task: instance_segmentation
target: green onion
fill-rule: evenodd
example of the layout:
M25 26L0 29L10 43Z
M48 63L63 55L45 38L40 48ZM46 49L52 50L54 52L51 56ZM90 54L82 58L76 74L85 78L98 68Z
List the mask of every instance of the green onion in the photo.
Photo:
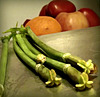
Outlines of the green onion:
M0 97L2 97L4 90L4 86L6 73L6 68L8 55L8 47L9 39L11 38L4 36L6 37L2 37L2 50L1 54L0 67Z

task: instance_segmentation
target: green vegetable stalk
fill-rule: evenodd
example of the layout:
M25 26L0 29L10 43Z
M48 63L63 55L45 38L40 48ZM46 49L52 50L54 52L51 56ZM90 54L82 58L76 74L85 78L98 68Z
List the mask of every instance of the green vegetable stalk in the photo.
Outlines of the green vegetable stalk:
M40 61L42 59L45 59L45 61L41 61L41 62L46 63L46 65L52 66L52 67L61 71L68 75L76 84L76 86L75 84L76 88L82 90L86 88L91 88L93 83L92 81L89 81L88 76L85 72L82 73L80 72L69 64L66 64L52 59L47 57L43 58L43 55L39 53L37 53L37 55L36 57L36 55L32 54L32 53L29 49L30 47L33 47L31 48L32 50L32 48L35 49L30 43L31 46L29 47L29 43L28 46L26 42L28 40L24 38L26 37L24 37L22 38L21 34L17 34L19 35L16 35L16 39L19 45L24 52L31 58L36 61L37 59L38 61L38 57L37 56L39 56ZM36 52L38 51L35 50ZM35 52L33 51L33 53Z
M16 38L14 36L13 39L13 43L14 49L15 51L24 62L32 68L43 78L48 82L46 82L44 83L48 86L52 86L56 85L57 86L61 84L61 78L57 78L56 75L55 71L52 69L50 70L42 64L38 64L25 54L21 49L16 42Z
M4 86L6 73L6 68L8 55L8 45L10 37L5 37L7 36L1 38L2 42L2 50L1 54L0 67L0 97L2 97L4 90Z
M31 27L26 27L26 29L29 35L37 45L43 49L49 56L50 57L57 60L65 62L70 63L75 67L77 68L78 67L82 69L83 70L85 70L83 71L87 73L88 74L97 72L96 71L95 65L92 63L92 60L88 60L87 62L84 60L76 56L74 56L69 53L64 53L56 50L52 48L44 43L34 34L30 28Z
M33 53L37 55L40 54L42 53L35 48L33 46L29 41L27 38L27 35L23 34L22 37L29 50Z

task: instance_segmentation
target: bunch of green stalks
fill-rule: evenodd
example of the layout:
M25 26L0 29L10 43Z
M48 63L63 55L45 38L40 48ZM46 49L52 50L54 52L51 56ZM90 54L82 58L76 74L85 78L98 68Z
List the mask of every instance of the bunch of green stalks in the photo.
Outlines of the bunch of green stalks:
M12 37L13 44L13 48L15 52L21 59L22 60L35 71L44 79L45 79L45 82L46 86L57 86L61 84L62 80L61 78L58 78L55 71L57 70L68 76L75 84L76 89L81 90L83 90L87 88L91 88L93 85L93 80L90 80L90 75L95 75L97 71L97 69L96 65L91 62L93 61L89 59L87 62L79 57L71 55L70 53L64 53L56 50L49 46L43 42L34 34L30 28L31 27L26 27L21 26L20 28L17 27L11 28L4 32L5 33L6 33L10 32L11 34L7 37L5 37L1 38L2 42L2 51L0 65L0 95L1 97L4 91L4 84L6 72L7 59L8 55L8 49L9 41L11 38ZM52 69L48 68L51 67ZM31 41L31 42L29 41L30 39ZM31 44L34 43L33 45Z

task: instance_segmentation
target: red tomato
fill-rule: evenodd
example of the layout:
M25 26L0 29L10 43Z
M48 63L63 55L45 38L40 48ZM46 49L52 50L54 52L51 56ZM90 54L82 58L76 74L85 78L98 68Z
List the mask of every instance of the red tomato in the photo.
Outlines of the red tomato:
M88 8L81 8L79 11L83 13L86 17L89 23L90 28L91 27L100 25L100 18L99 17L92 9Z
M48 9L49 13L52 17L56 17L60 12L69 12L67 13L72 12L76 11L76 9L75 5L71 2L67 0L53 0L55 1L51 1L48 5Z
M47 14L47 5L44 5L41 10L39 14L39 16L46 16Z

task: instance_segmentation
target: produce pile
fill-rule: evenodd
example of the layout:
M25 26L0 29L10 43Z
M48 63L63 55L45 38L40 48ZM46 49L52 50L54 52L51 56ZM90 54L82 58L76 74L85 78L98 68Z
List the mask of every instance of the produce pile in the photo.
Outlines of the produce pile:
M33 21L34 20L35 22L39 22L39 17L37 21L33 18L34 19L26 19L26 20L23 25L26 26L30 26L30 27L35 34L38 35L42 35L47 34L60 32L72 30L81 29L90 27L99 26L100 24L100 18L92 9L88 8L81 8L77 10L75 4L70 1L66 0L52 0L52 1L42 7L39 13L39 16L38 17L44 16L45 17L45 16L54 18L56 22L58 22L61 26L61 29L60 28L60 27L58 27L60 30L57 30L56 29L57 29L54 25L56 32L55 30L54 32L53 30L48 27L50 27L49 22L48 23L42 22L41 23L40 21L40 25L36 25ZM55 24L51 22L52 26L53 25ZM48 20L44 19L44 21L46 21ZM47 29L50 29L50 31L48 30L47 32ZM38 29L38 31L35 30ZM41 21L43 21L42 19ZM44 30L46 31L43 31Z
M69 53L64 53L56 50L47 45L39 39L35 33L31 30L29 26L25 27L22 24L21 27L17 27L11 28L4 32L2 33L11 33L7 36L5 36L1 38L2 42L2 51L0 65L0 95L2 95L4 90L4 83L5 79L7 62L8 52L9 42L12 37L13 41L13 47L15 54L17 54L19 58L29 66L35 71L39 74L39 76L43 78L45 81L46 86L52 87L53 86L57 86L61 84L62 80L62 78L58 78L55 71L57 70L61 72L63 74L67 75L68 78L72 80L77 90L84 90L88 88L92 88L93 84L93 79L96 77L93 75L96 75L97 69L96 65L91 62L93 61L89 59L87 62L84 60L76 56L74 56ZM51 67L52 69L49 68Z

